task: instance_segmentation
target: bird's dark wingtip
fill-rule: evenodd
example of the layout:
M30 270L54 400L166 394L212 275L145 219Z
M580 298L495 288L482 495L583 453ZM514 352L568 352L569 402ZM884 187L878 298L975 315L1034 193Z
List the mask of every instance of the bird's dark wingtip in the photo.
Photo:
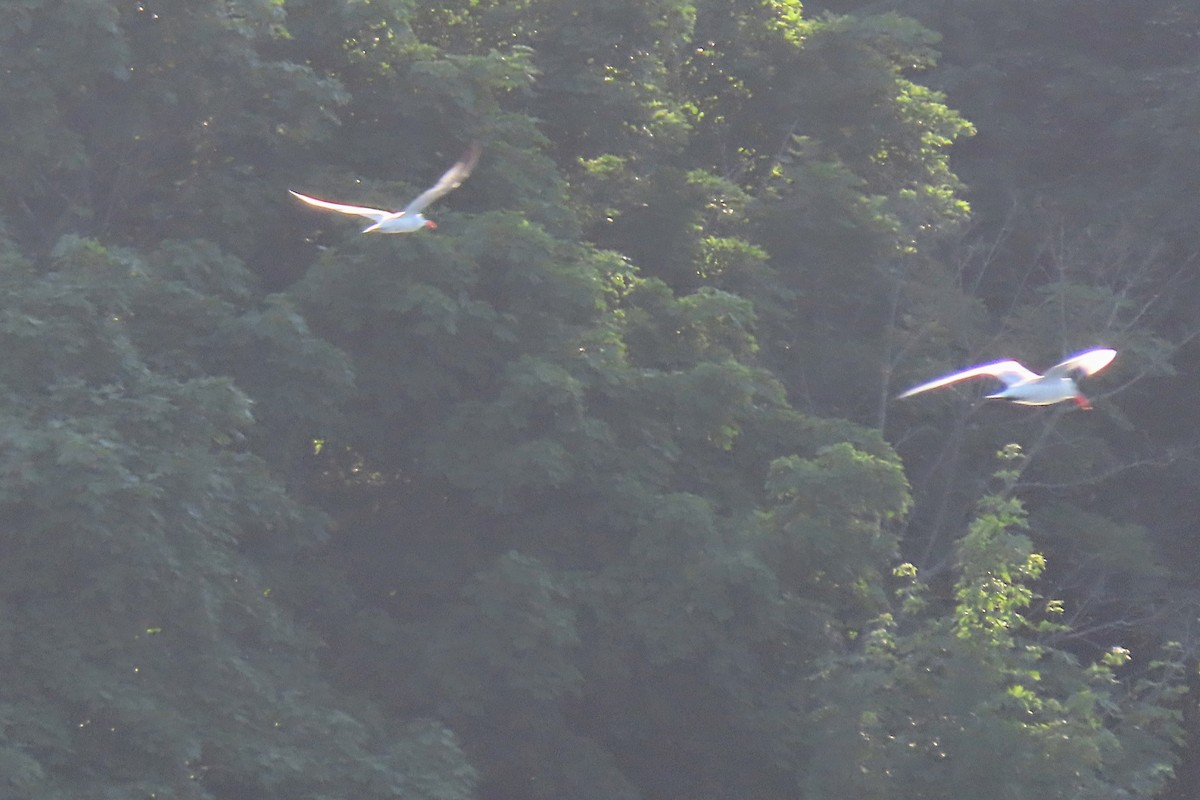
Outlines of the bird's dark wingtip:
M461 158L459 163L463 165L465 171L469 173L477 164L482 154L483 148L482 143L477 140L473 140L469 145L467 149Z

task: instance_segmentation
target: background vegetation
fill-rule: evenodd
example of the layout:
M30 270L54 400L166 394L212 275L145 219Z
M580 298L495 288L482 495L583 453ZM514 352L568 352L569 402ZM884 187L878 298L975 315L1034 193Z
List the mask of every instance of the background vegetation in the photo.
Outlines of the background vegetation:
M400 797L427 800L1126 798L1190 799L1199 780L1197 680L1200 332L1199 11L1183 0L800 1L796 0L321 0L28 0L0 5L0 675L0 798L303 800ZM1095 413L984 404L970 388L893 401L903 387L973 361L1015 356L1036 368L1097 344L1120 349L1116 363L1090 383ZM406 237L361 237L352 221L299 208L286 189L387 207L427 186L474 140L486 147L475 176L431 211L439 230Z

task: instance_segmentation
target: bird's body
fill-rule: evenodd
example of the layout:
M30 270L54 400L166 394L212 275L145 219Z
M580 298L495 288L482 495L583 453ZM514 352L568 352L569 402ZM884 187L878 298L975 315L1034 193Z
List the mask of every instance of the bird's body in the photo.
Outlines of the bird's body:
M319 199L290 190L290 194L311 206L348 215L360 216L371 220L372 224L363 229L362 233L382 233L389 234L410 233L425 228L437 228L436 223L425 218L421 212L432 203L459 186L470 174L479 160L482 148L476 143L431 187L414 199L400 211L395 211L342 204Z
M1116 355L1115 349L1099 348L1080 353L1052 367L1043 375L1038 375L1016 361L1008 360L978 366L954 373L907 390L898 397L903 398L975 377L988 376L1001 381L1006 385L1001 391L988 395L987 399L1004 399L1018 404L1036 406L1049 405L1068 400L1075 402L1082 409L1091 409L1091 404L1078 388L1077 379L1098 372L1110 363Z

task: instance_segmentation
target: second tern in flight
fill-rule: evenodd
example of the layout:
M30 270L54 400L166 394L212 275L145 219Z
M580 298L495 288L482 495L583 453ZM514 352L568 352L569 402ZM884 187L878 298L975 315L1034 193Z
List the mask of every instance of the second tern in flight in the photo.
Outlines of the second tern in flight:
M948 375L910 389L897 396L903 398L964 380L982 376L990 376L1003 382L1006 386L1001 391L988 395L987 399L1003 399L1019 404L1036 406L1049 405L1068 400L1075 402L1081 409L1091 410L1091 404L1078 388L1075 380L1096 373L1108 365L1117 353L1114 349L1098 348L1079 353L1048 369L1044 375L1038 375L1015 361L1007 360L974 367Z

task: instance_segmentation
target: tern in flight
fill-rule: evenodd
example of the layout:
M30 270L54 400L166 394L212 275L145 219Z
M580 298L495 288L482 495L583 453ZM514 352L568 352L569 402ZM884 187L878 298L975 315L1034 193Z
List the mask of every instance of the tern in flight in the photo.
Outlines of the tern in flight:
M381 233L390 234L409 233L425 228L437 228L436 223L425 218L421 212L432 203L461 185L477 164L482 150L478 143L474 143L457 163L450 167L434 185L419 195L400 211L393 211L335 203L308 196L289 190L290 194L311 206L348 215L360 216L371 220L372 224L365 228L361 233Z
M945 376L910 389L897 396L903 398L965 380L981 376L989 376L1003 382L1005 386L1001 391L987 395L987 399L1004 399L1018 404L1036 406L1049 405L1068 400L1075 402L1081 409L1090 410L1093 406L1080 391L1076 382L1079 378L1092 375L1107 366L1117 354L1114 349L1098 348L1079 353L1050 368L1044 375L1038 375L1017 362L1009 360L977 366Z

